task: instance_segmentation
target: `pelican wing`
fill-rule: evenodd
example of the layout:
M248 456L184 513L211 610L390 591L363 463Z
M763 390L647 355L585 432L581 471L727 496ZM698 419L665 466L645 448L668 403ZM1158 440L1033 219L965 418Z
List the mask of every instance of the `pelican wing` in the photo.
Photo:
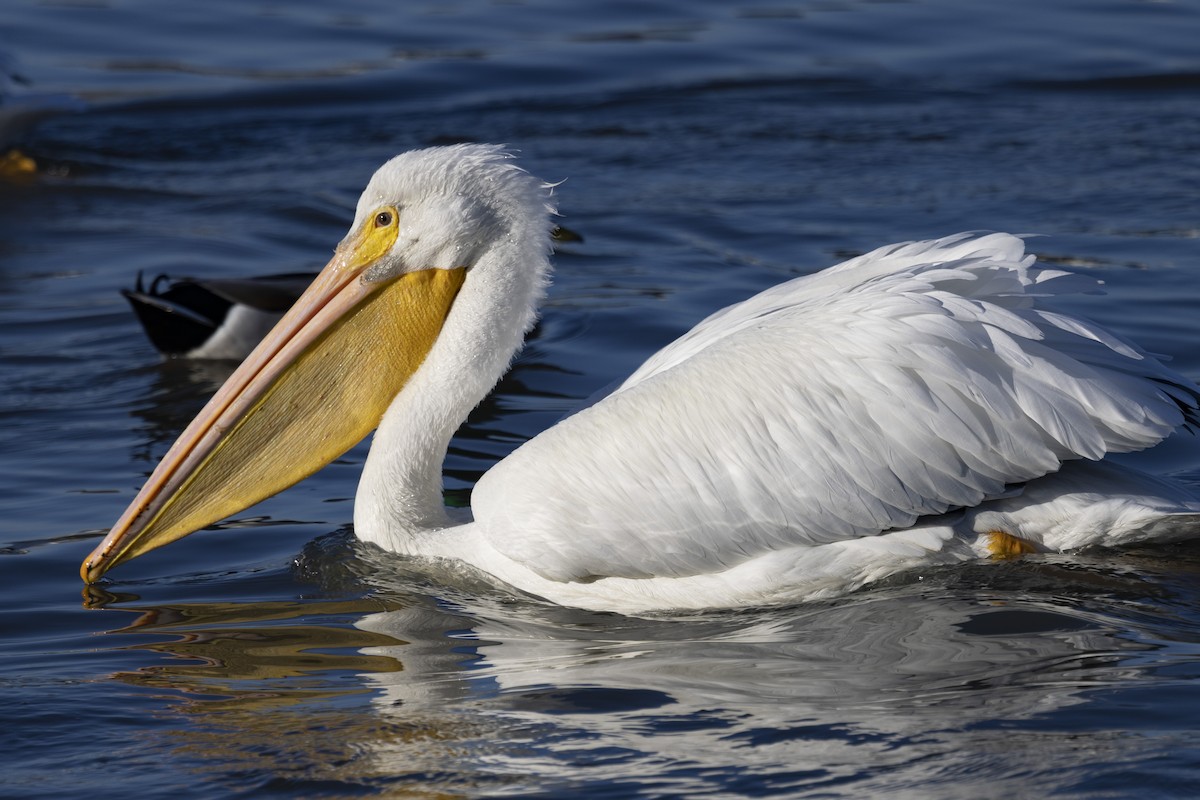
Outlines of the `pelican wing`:
M867 536L1006 493L1006 486L1055 471L1064 460L1142 449L1163 439L1196 409L1195 387L1141 351L1085 320L1049 309L1044 297L1096 284L1064 272L1035 269L1019 238L991 233L886 247L812 276L798 278L717 313L653 357L609 396L525 444L485 476L472 498L477 522L496 548L551 580L587 580L599 577L684 576L718 571L774 550Z

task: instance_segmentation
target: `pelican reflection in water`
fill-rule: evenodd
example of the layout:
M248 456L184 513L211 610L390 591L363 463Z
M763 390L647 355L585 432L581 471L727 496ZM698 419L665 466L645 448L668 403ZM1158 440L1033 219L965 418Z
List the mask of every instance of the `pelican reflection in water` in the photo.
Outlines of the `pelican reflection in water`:
M1114 596L1127 603L1146 599L1146 573L1184 582L1159 560L1141 559L1129 576L1107 575L1103 586L1088 585L1106 572L1102 558L1084 556L1083 565L1043 563L1034 579L1011 563L936 570L922 583L906 583L831 601L748 614L720 612L637 620L532 602L501 603L460 593L443 603L421 594L419 582L374 571L368 597L276 602L179 603L147 608L127 601L107 613L138 618L118 631L133 641L122 647L164 655L116 679L151 689L181 713L163 716L165 746L179 750L197 768L254 782L316 780L328 794L339 782L361 794L365 785L426 796L439 789L544 793L558 787L631 786L631 775L645 775L659 793L697 797L729 786L772 784L827 790L850 783L870 796L964 796L975 786L1015 785L1044 795L1069 789L1167 748L1161 737L1131 734L1157 719L1105 714L1105 704L1158 684L1163 669L1186 669L1195 657L1186 645L1152 651L1169 624L1148 618L1136 633L1106 610ZM1020 598L998 587L1023 582ZM357 547L365 566L380 557Z

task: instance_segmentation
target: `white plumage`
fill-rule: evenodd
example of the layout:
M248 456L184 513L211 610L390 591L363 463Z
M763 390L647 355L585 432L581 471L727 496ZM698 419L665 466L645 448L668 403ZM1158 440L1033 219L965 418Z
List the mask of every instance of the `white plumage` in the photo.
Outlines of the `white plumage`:
M1165 438L1197 405L1192 383L1093 323L1055 311L1047 299L1060 292L1095 289L1094 282L1061 271L1036 269L1021 239L1005 234L962 234L938 240L888 246L816 274L789 281L714 314L648 360L613 393L529 441L483 476L472 492L473 525L417 535L403 519L372 513L375 495L360 490L356 519L358 534L393 550L458 558L527 590L561 602L624 610L772 602L842 591L905 566L981 555L977 529L962 518L953 536L941 521L897 535L921 518L1022 492L1013 485L1057 471L1064 461L1146 448ZM1029 503L1007 500L1004 510L1057 502L1055 515L1066 523L1086 510L1104 522L1124 518L1116 509L1153 507L1159 514L1200 513L1185 489L1153 480L1103 481L1113 507L1097 513L1094 497L1072 509L1067 501L1097 476L1078 470ZM426 416L403 401L406 394L446 398L419 373L386 417L370 459L409 457L393 437ZM485 295L487 261L473 267L459 300L478 295L514 320L537 293L501 302ZM441 345L466 358L463 342L480 337L456 332L454 313L424 368L440 375ZM544 214L532 180L506 171L528 194L520 214ZM1035 545L1053 547L1053 532L1024 524L1021 534ZM397 489L397 468L378 477L384 492ZM995 511L987 519L995 529L1016 534ZM1093 542L1122 538L1092 525ZM538 273L539 260L502 266ZM1078 534L1066 538L1074 548L1090 542ZM471 320L489 330L499 326L485 317ZM369 463L363 486L371 486L375 464ZM456 426L470 407L464 403L453 416ZM461 382L460 367L446 381Z
M1106 453L1142 450L1196 416L1198 387L1131 344L1088 321L1054 309L1053 295L1096 288L1094 282L1059 271L1038 269L1019 238L1005 234L967 234L885 247L813 275L797 278L714 314L651 358L611 394L529 441L489 471L473 490L473 521L450 520L441 503L441 464L451 435L501 376L532 322L549 273L549 188L515 167L500 148L474 145L418 151L397 157L378 171L361 198L352 232L366 230L379 208L399 208L400 230L394 246L369 267L364 278L467 266L465 280L427 357L383 414L360 484L355 511L356 534L393 551L466 563L497 580L556 602L625 612L785 602L846 591L903 568L984 556L994 531L1018 538L1027 547L1053 550L1190 536L1200 530L1200 505L1184 487L1103 462Z

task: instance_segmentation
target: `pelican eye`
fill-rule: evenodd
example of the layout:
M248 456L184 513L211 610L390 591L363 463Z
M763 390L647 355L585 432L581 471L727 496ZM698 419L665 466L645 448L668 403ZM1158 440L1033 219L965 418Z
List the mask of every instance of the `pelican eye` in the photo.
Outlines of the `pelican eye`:
M389 211L381 211L375 216L374 223L376 228L382 228L390 226L392 224L394 217L393 212Z

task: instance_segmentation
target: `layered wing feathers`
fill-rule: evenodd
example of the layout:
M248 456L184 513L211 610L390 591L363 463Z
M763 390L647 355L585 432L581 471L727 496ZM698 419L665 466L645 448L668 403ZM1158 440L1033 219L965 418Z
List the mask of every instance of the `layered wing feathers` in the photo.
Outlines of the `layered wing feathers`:
M480 480L472 499L477 522L496 548L551 580L574 581L606 577L683 576L715 572L771 551L871 535L1006 493L1006 486L1055 471L1063 460L1141 449L1161 441L1196 408L1195 386L1128 343L1087 321L1047 307L1047 296L1096 287L1066 272L1035 269L1017 237L989 233L892 246L786 283L718 312L651 358L612 394L524 445Z

